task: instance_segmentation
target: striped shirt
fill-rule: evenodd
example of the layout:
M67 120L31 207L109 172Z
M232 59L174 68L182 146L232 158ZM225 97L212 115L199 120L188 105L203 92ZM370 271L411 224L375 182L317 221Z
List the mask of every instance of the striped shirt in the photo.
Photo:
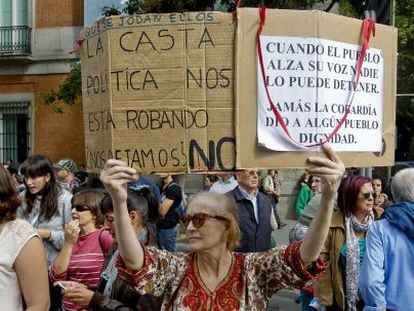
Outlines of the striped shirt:
M78 282L92 287L96 287L99 281L102 267L104 262L105 254L110 248L112 244L112 237L108 231L101 229L88 234L79 236L77 243L74 245L67 270L59 275L52 267L50 275L51 281L53 282L65 280ZM67 311L74 310L83 310L80 306L73 304L69 300L63 299L62 304L63 310Z

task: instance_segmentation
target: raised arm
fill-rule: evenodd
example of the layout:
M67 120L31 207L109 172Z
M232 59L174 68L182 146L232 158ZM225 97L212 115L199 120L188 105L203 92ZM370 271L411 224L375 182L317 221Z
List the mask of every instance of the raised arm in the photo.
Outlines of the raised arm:
M301 258L304 264L309 264L318 258L327 237L331 220L336 193L345 170L344 165L338 155L329 147L323 147L327 158L317 157L311 157L307 160L314 166L307 169L310 174L321 178L322 198L321 196L320 206L305 236L300 248L300 252Z
M65 241L63 246L56 258L54 262L52 267L51 276L53 281L63 278L66 279L66 272L68 268L73 248L76 243L78 239L80 229L79 228L79 220L75 220L65 225ZM62 274L65 274L63 277Z
M174 200L168 199L170 198L165 198L160 204L159 209L159 213L161 217L165 217L165 216L168 212L171 207L174 203Z
M100 178L111 197L113 202L115 219L114 221L117 239L121 258L124 262L125 266L128 270L138 270L142 268L144 261L144 257L143 250L136 238L136 235L132 226L127 209L127 182L135 181L138 177L138 176L134 168L129 167L122 161L110 159L106 163L100 174Z

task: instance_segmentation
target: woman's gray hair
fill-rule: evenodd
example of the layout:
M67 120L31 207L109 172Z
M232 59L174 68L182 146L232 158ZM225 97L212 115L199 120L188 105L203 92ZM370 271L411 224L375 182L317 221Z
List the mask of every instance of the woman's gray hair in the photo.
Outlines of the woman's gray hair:
M414 168L408 168L401 170L396 174L392 180L391 185L391 191L395 202L403 200L414 202Z

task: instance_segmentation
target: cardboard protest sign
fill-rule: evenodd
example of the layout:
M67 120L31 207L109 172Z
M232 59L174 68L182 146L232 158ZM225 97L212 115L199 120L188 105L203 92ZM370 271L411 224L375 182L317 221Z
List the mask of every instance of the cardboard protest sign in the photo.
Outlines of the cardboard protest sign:
M364 166L389 165L393 163L394 148L397 40L397 33L395 28L376 24L376 37L371 39L360 73L359 80L355 79L358 58L361 48L361 31L362 21L319 11L266 10L266 19L260 39L262 61L258 55L256 43L259 24L259 9L239 9L238 14L237 51L236 61L237 67L237 96L236 124L237 150L249 150L253 152L238 152L236 156L236 167L304 167L308 156L317 152L321 141L329 140L334 149L339 151L347 166ZM270 106L271 100L281 116L280 120ZM338 126L345 114L344 123Z
M81 51L82 71L82 83L87 166L89 170L99 171L109 157L120 159L145 173L158 172L186 172L232 170L235 165L234 112L234 57L235 25L230 14L215 12L190 12L186 13L129 15L103 18L85 28L81 35L84 40Z

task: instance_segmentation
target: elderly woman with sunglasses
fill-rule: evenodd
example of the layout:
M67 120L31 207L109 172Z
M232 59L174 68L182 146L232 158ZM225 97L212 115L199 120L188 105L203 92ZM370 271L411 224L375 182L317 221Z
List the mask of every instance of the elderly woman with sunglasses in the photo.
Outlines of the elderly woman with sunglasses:
M119 244L120 256L117 263L120 277L132 284L139 293L160 296L164 294L162 310L265 310L270 297L281 288L291 286L300 286L307 280L320 274L323 270L318 258L327 235L336 192L344 169L343 163L331 149L326 149L327 158L313 157L308 160L315 166L308 169L312 175L322 177L322 192L321 207L314 219L303 242L284 247L275 248L267 252L259 253L236 253L232 252L241 236L237 224L235 203L224 195L205 193L198 195L188 206L187 215L184 219L190 248L190 254L174 253L143 246L137 242L133 229L130 223L126 206L127 193L125 187L126 182L136 179L136 172L121 161L109 159L101 173L101 179L114 201L115 225Z
M113 239L110 233L102 228L103 224L103 216L100 210L100 204L105 195L101 190L93 189L85 189L75 194L72 199L72 220L65 228L65 242L62 249L56 258L51 268L50 278L57 285L64 287L70 286L72 280L92 288L96 287L99 281L102 267L105 259L105 255L112 246ZM82 310L83 308L73 303L64 296L62 302L62 310Z
M320 304L327 307L327 310L345 310L349 311L362 310L363 306L363 301L359 298L358 287L359 270L365 251L365 240L367 232L374 219L374 192L372 186L371 179L363 176L349 176L344 178L338 190L338 196L337 200L338 210L333 214L328 236L321 255L326 265L326 272L316 283L315 297L317 296Z

